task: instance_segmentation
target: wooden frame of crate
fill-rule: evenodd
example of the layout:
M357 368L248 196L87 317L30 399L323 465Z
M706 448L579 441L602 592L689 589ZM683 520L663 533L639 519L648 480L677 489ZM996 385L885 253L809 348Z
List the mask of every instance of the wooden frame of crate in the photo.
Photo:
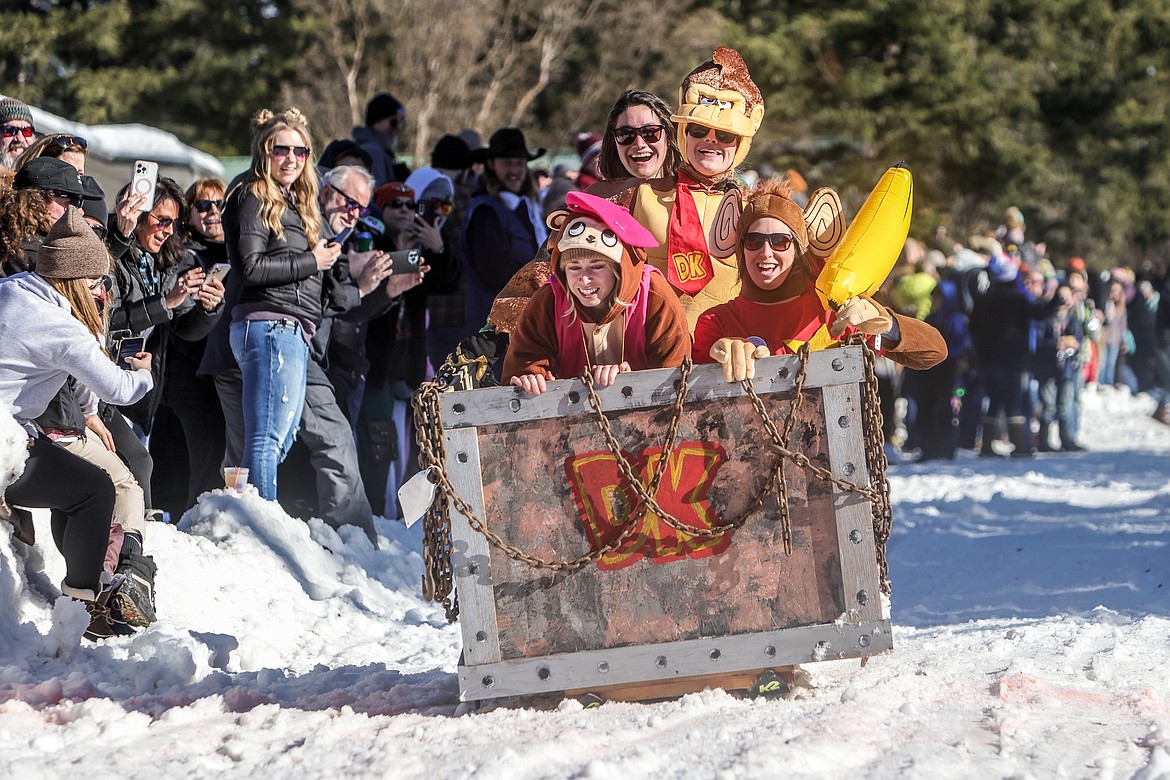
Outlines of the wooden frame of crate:
M787 461L784 465L789 497L791 552L787 552L776 490L732 533L703 538L677 533L653 516L643 516L637 531L616 552L575 570L536 568L511 558L475 530L454 506L450 511L452 559L464 646L458 673L462 701L559 692L604 691L633 686L644 696L678 682L718 685L771 669L824 660L865 657L893 649L890 621L882 615L870 501ZM456 491L485 525L512 547L545 561L574 559L616 537L636 498L617 474L616 459L604 443L581 381L564 379L534 398L510 387L445 393L441 402L448 472ZM741 515L777 464L777 454L742 385L724 382L719 366L695 366L671 458L656 496L661 507L693 527L712 527ZM790 445L841 480L868 485L860 406L864 364L859 346L811 353ZM648 480L674 409L680 369L664 369L624 374L597 395L624 454ZM779 428L792 410L799 358L784 355L757 361L754 388Z

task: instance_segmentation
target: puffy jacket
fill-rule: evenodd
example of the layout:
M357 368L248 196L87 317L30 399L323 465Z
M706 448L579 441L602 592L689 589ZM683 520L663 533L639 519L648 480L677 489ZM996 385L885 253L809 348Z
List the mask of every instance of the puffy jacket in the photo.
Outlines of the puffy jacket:
M236 305L276 312L297 318L313 329L321 322L323 308L322 273L318 269L299 214L289 202L280 221L285 234L281 239L270 232L261 218L261 204L246 182L234 189L227 199L223 219L227 252L233 267L231 272L242 287Z

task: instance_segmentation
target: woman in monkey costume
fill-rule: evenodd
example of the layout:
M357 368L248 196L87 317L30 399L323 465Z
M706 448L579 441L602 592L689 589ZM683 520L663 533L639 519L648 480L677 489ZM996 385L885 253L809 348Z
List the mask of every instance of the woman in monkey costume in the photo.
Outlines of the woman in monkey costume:
M644 263L643 248L655 244L654 238L623 209L603 199L575 191L567 196L567 209L550 213L548 223L552 231L550 264L554 274L529 299L511 333L511 342L504 362L503 380L536 395L545 390L548 379L577 377L586 366L599 386L611 385L619 372L677 366L690 354L690 339L679 302L660 273Z
M835 193L825 188L814 193L804 211L790 199L791 192L786 183L764 182L751 191L736 230L741 288L739 297L703 312L696 323L694 353L696 362L722 363L727 381L739 381L754 376L754 360L770 355L793 354L806 342L815 350L833 346L839 339L859 331L872 338L880 353L909 368L926 369L944 360L947 353L944 339L935 328L914 318L899 315L879 305L865 294L849 299L836 313L826 310L815 290L815 279L840 234L840 204Z

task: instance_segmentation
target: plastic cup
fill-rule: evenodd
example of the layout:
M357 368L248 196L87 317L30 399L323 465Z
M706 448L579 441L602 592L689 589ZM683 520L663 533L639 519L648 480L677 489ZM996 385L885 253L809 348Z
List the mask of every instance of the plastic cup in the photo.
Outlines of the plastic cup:
M223 470L224 475L225 487L234 490L240 490L248 483L249 469L241 467L225 467Z

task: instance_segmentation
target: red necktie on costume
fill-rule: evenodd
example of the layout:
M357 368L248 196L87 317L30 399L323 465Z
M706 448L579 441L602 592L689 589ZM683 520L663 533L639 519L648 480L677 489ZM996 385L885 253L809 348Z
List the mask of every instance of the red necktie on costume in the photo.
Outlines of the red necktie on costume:
M667 230L667 259L666 277L670 284L681 292L693 296L703 289L713 278L714 270L704 228L690 189L699 184L682 170L677 175L676 195Z

